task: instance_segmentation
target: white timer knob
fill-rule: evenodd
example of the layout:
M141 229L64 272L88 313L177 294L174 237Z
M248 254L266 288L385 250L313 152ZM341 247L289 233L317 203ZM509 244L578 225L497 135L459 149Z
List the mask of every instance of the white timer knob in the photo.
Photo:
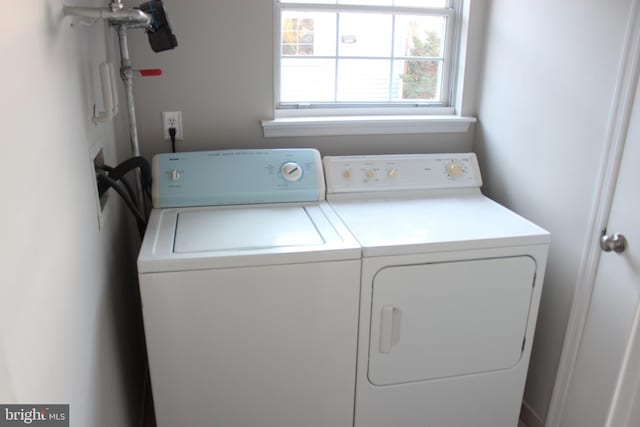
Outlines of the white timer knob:
M179 171L175 169L172 169L168 174L170 180L173 181L177 181L180 177L181 175Z
M446 172L449 177L457 178L458 177L462 175L465 171L464 166L458 161L454 160L447 163L446 168Z
M283 178L288 181L293 182L300 180L302 177L302 168L298 163L294 162L286 162L281 166L280 171Z

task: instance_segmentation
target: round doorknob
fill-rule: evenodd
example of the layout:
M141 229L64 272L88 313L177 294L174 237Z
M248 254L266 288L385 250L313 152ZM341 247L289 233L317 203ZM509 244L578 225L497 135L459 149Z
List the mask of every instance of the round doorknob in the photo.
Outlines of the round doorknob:
M605 230L602 234L600 240L600 246L603 251L608 252L613 251L617 253L621 253L625 251L627 245L627 241L624 235L617 233L611 235L607 235Z

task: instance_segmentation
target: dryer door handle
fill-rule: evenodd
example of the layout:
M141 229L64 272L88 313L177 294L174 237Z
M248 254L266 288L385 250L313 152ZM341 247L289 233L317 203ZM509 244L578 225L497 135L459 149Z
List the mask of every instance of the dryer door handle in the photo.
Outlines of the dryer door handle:
M379 349L380 353L390 353L392 348L393 329L393 325L394 311L397 310L395 306L391 305L384 305L381 309L381 319L380 334Z

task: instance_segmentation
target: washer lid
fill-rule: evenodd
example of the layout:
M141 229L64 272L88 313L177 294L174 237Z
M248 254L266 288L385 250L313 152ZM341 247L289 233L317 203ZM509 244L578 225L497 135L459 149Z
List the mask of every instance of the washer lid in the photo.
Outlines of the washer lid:
M358 243L326 202L297 204L274 204L191 208L157 209L152 211L138 259L138 273L196 270L202 269L318 262L352 259L360 259L361 253Z
M228 209L189 211L178 212L174 248L174 253L187 253L209 251L234 250L249 250L278 248L292 246L302 246L321 245L325 243L312 219L303 207L296 208L277 206L261 208L257 207L238 209Z
M550 237L548 232L484 196L477 190L451 190L444 194L411 198L378 198L358 200L336 200L331 203L338 215L360 243L363 249L363 256L398 255L439 251L474 249L547 243Z

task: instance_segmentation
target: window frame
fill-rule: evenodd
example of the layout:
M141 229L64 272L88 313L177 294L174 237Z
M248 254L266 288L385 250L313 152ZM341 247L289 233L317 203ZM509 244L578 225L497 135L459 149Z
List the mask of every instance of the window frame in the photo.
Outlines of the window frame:
M264 137L330 135L360 135L384 133L389 134L424 133L447 133L468 132L469 126L477 120L472 117L462 117L460 113L462 93L464 61L466 44L464 38L467 32L466 21L463 14L468 5L468 0L448 0L447 9L385 6L372 6L296 3L282 3L278 0L274 0L274 63L273 120L262 120ZM418 102L414 100L386 103L298 103L280 103L281 16L283 10L361 11L382 11L405 14L439 15L448 17L443 55L443 79L441 92L443 96L441 102Z

